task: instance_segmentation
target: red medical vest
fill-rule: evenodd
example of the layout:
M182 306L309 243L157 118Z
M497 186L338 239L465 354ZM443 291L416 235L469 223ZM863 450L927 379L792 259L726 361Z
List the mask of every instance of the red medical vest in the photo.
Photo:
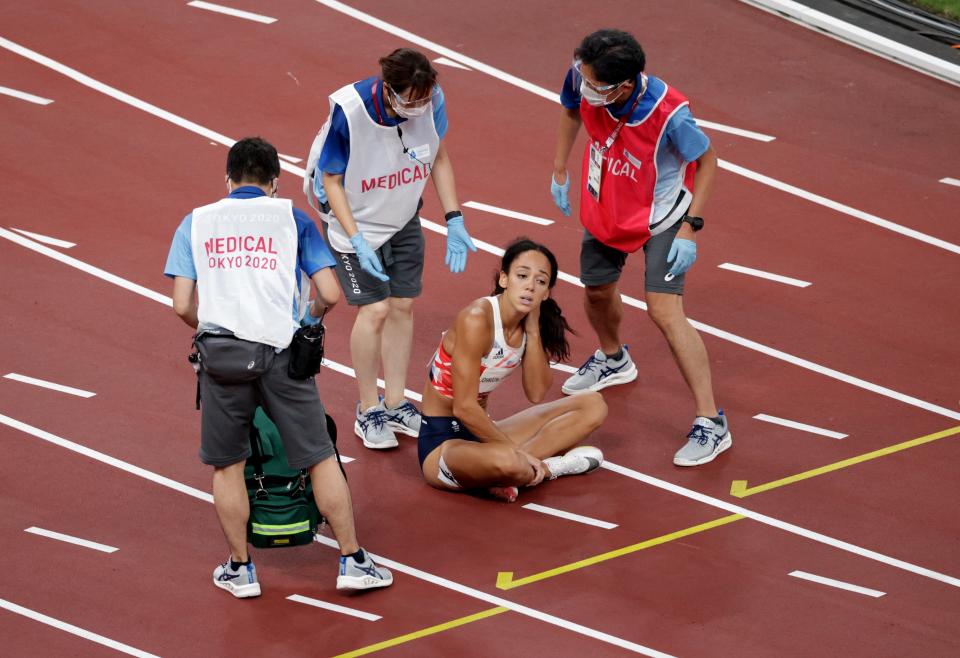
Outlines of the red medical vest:
M587 190L590 144L586 147L583 159L580 219L585 228L602 243L628 253L634 252L641 248L650 237L650 224L653 219L654 190L657 182L656 153L661 148L668 120L680 108L688 104L686 97L665 84L665 90L647 115L635 123L627 122L606 154L604 159L599 203ZM601 148L613 132L619 120L612 117L605 106L595 107L582 100L579 113L591 142ZM693 179L697 164L691 162L686 169L683 185L693 193Z

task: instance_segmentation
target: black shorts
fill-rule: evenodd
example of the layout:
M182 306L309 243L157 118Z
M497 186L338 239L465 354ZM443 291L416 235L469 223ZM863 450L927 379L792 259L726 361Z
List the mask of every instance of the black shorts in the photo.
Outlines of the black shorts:
M422 415L418 440L418 456L421 469L427 456L447 440L456 439L478 442L480 440L470 432L458 418L452 416L446 417L437 417Z
M643 247L645 259L645 291L650 292L660 292L682 295L684 289L685 273L675 277L670 281L665 281L664 277L669 271L671 265L667 260L672 243L682 225L682 221L676 221L673 225L648 240ZM585 229L580 251L581 282L586 286L600 286L618 281L627 258L627 253L603 244Z
M425 240L419 216L417 213L407 224L375 251L389 280L384 282L364 272L355 253L343 253L332 249L337 259L335 271L348 304L360 306L372 304L391 297L402 298L417 298L421 293L425 251Z
M287 371L290 349L278 353L269 345L260 345L263 371L256 379L235 383L226 383L216 380L201 369L198 375L201 393L201 442L199 456L203 463L217 467L223 467L246 460L250 455L250 430L256 407L260 404L278 428L290 466L295 469L308 468L334 455L334 446L327 431L325 411L319 397L314 379L296 380L289 377Z

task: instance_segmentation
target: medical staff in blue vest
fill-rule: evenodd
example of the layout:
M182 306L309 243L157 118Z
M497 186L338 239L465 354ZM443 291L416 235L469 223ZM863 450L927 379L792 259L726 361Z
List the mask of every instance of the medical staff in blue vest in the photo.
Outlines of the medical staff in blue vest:
M416 50L401 48L380 59L381 74L343 87L330 95L330 114L311 147L303 190L326 224L326 235L337 257L336 273L348 303L359 308L351 336L351 353L360 396L354 429L367 448L382 449L397 447L396 431L416 437L420 427L420 412L403 396L413 334L412 300L421 294L425 242L418 213L427 179L432 178L445 214L447 233L445 262L453 274L465 270L468 252L477 250L465 228L456 193L453 169L443 141L448 128L443 93L437 82L437 74L427 58ZM377 377L382 363L385 388L383 399L378 396Z
M202 401L200 461L213 467L214 503L231 555L213 571L213 584L240 598L260 596L260 584L245 541L250 508L244 478L245 461L251 454L249 431L257 405L261 405L278 427L291 468L309 470L317 507L328 521L342 551L336 588L351 590L390 586L393 577L388 570L377 566L357 543L350 493L337 461L314 379L293 379L288 375L289 345L302 320L312 323L339 299L339 289L331 269L335 262L314 222L287 199L276 198L280 165L276 149L260 138L246 138L233 145L227 157L227 198L188 213L174 235L164 274L173 279L173 308L177 315L198 332L195 340L202 359L198 375ZM319 296L309 303L310 279L316 286Z

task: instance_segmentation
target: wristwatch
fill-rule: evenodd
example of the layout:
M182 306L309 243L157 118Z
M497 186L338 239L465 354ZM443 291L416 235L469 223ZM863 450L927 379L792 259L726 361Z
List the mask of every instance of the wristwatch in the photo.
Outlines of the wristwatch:
M704 225L704 221L702 217L694 216L689 215L685 214L680 221L690 224L694 231L700 231Z

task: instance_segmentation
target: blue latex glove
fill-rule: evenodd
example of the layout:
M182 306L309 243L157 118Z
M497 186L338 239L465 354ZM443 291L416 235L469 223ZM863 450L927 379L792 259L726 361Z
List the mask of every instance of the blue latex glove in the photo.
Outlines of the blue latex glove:
M567 178L565 183L561 185L551 175L551 194L555 204L565 216L570 216L571 210L569 200L570 177L567 173Z
M377 255L366 241L362 234L359 231L350 237L351 244L354 248L362 270L368 274L382 281L389 281L389 277L384 272L383 267Z
M477 249L465 228L462 215L447 220L447 242L445 262L449 267L451 273L458 273L464 271L466 265L468 249L476 253Z
M323 313L320 317L315 317L312 313L312 308L314 304L321 305L319 301L307 303L307 309L301 321L301 326L312 326L321 322Z
M667 262L675 262L668 273L674 276L678 276L686 272L694 263L696 259L696 242L681 238L675 238L669 251Z

